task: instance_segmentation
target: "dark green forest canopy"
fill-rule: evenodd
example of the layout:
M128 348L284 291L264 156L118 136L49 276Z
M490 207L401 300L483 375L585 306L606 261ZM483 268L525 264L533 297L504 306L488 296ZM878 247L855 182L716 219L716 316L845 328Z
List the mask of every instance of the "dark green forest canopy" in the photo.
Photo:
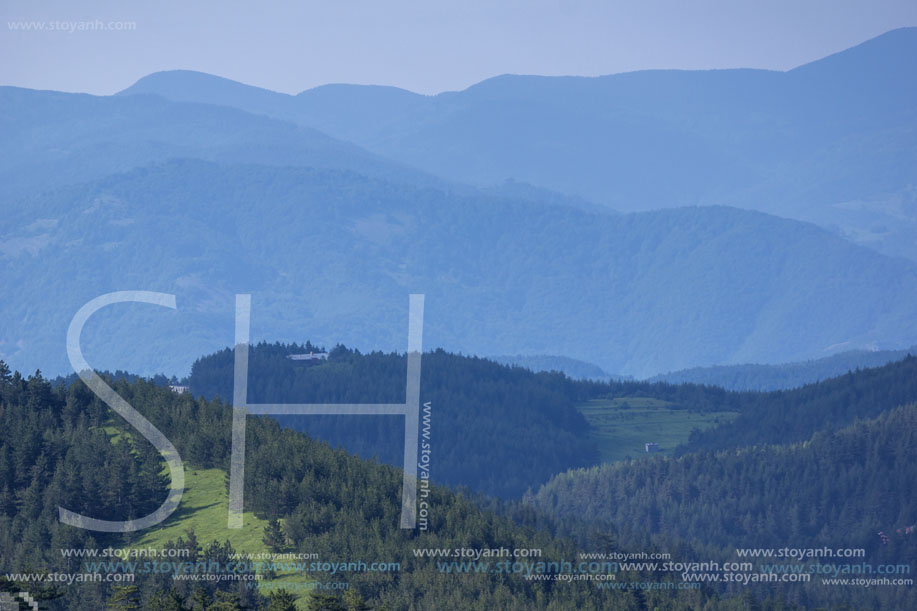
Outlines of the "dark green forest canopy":
M640 609L654 605L672 609L734 609L728 601L719 602L711 591L624 593L573 584L534 583L521 578L486 574L443 575L432 560L415 558L413 548L540 548L546 559L575 559L579 548L572 540L554 537L532 517L515 521L481 509L466 496L433 486L430 497L430 529L425 532L399 529L401 471L359 459L280 426L269 418L249 417L247 437L246 509L266 518L282 518L290 551L316 552L324 559L376 559L401 562L405 570L391 574L352 574L351 587L376 608L403 609L483 608L515 609ZM0 385L0 572L74 570L73 559L62 559L60 548L120 547L129 543L130 535L107 535L73 528L58 522L58 505L99 518L122 519L146 514L166 496L159 456L139 440L81 382L54 387L38 374L26 379L18 374L3 376ZM172 441L189 468L228 468L232 411L226 404L176 393L148 381L111 381L115 390L152 422ZM194 600L235 600L251 608L265 608L270 602L249 591L221 584L192 589L161 579L138 577L137 589L112 588L103 583L43 592L53 609L100 609L123 600L139 601L145 609L181 609ZM233 550L216 542L196 542L192 536L173 545L226 559ZM113 443L104 427L115 430L120 439ZM4 589L15 586L4 580Z
M550 588L521 580L505 582L481 575L444 582L434 567L411 556L413 547L541 547L554 558L573 558L579 549L607 549L610 540L625 549L677 549L686 557L720 557L736 544L786 545L787 537L833 545L842 540L868 548L875 558L910 558L907 538L881 548L873 533L910 525L914 455L914 407L891 412L882 406L913 395L914 358L793 391L774 393L731 393L712 387L621 382L615 383L573 382L558 374L538 374L477 359L437 352L425 356L426 393L444 393L430 403L444 411L450 400L484 401L476 415L527 413L528 402L514 407L510 398L523 388L523 397L546 400L544 418L559 407L575 416L574 402L598 396L654 396L685 409L736 409L747 422L783 408L813 413L811 421L784 425L786 442L833 412L835 428L877 412L876 420L816 434L807 443L715 453L701 449L676 460L640 461L558 476L535 497L506 505L433 487L430 532L423 534L398 529L400 470L364 461L261 417L249 417L246 506L265 518L280 518L289 526L290 546L332 557L344 554L398 559L412 569L394 578L357 580L365 600L388 602L395 609L437 600L481 600L501 608L642 608L639 601L619 595L606 599L593 588ZM27 379L4 368L0 412L0 528L4 570L26 567L60 568L57 548L111 544L57 522L57 505L110 520L143 515L163 501L165 484L158 455L146 443L112 443L104 427L129 435L130 430L79 382L53 385L37 374ZM349 400L403 401L404 356L334 349L328 361L301 369L285 355L307 347L273 344L253 348L251 400L269 400L274 392L296 394L295 401ZM222 401L175 393L156 382L126 377L111 384L171 439L190 467L228 469L231 411ZM201 392L224 393L233 356L227 351L201 359L191 378ZM651 598L662 608L731 608L729 600L713 602L709 593L688 592ZM910 604L895 591L863 593L862 603L871 609L881 595L883 604ZM104 601L114 593L100 586L80 599ZM141 583L139 596L150 601L163 587ZM434 410L434 441L446 436L437 429L449 417ZM583 426L573 419L561 423L571 435ZM805 590L810 600L832 600L824 592ZM558 532L571 533L573 539L555 538ZM760 426L754 440L769 432Z
M785 392L732 392L712 386L625 381L615 382L573 381L557 373L539 373L438 350L423 356L421 400L430 403L435 446L434 480L447 485L463 485L482 492L513 498L567 469L597 464L598 460L587 424L574 405L593 398L650 397L671 403L675 408L704 412L732 411L740 414L733 422L691 435L691 441L677 452L803 441L822 428L847 426L859 418L872 418L889 407L917 401L917 358L911 357L879 368L858 370L839 377ZM403 354L363 353L338 346L325 361L295 362L286 358L290 353L318 350L314 345L260 344L250 350L249 401L254 402L403 402L406 364ZM402 421L393 417L308 417L279 417L280 422L365 457L376 457L388 464L401 465ZM189 378L193 394L206 397L231 397L234 356L229 349L197 360Z
M767 393L743 393L730 396L742 413L733 421L693 435L690 442L679 451L714 450L760 444L784 444L804 441L818 431L836 429L850 425L858 419L874 418L889 409L917 401L917 357L909 355L900 361L876 368L852 371L842 376L793 390Z
M463 485L484 493L517 498L530 488L548 480L553 474L567 469L594 464L599 460L594 442L588 438L588 424L574 406L591 389L577 385L560 374L536 374L520 368L505 367L484 359L460 356L437 350L422 357L421 402L430 404L430 426L432 450L431 475L435 481L450 485ZM317 351L312 345L259 344L251 349L248 388L250 403L396 403L405 401L406 362L403 355L375 352L364 354L341 347L332 350L327 361L290 361L289 354ZM401 416L278 416L282 423L365 457L376 457L389 464L402 465L404 429ZM232 398L233 354L229 349L197 360L189 378L192 391L196 396Z
M678 459L662 458L603 466L560 474L536 493L534 505L560 518L573 517L684 540L726 560L736 560L735 548L782 548L790 544L801 548L866 549L866 562L874 564L917 563L917 425L917 404L910 404L834 432L821 431L803 444L759 446L718 452L703 451L686 454ZM913 609L917 601L911 588L881 588L857 594L813 590L817 584L808 585L806 591L816 600L857 601L866 608L889 609ZM884 542L879 533L889 533L890 539ZM824 562L845 563L850 559L828 560Z

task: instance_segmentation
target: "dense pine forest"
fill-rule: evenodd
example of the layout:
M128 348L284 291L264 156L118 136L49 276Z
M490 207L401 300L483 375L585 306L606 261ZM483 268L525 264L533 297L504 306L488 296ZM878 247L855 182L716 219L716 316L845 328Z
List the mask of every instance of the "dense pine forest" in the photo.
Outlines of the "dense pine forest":
M875 534L879 531L893 532L916 522L917 486L912 485L917 475L917 405L911 404L834 432L819 432L806 442L789 445L765 445L729 451L689 453L677 459L662 458L601 466L560 474L536 493L537 504L555 513L566 513L590 520L603 520L611 524L673 534L724 548L731 546L751 547L772 545L781 541L808 541L813 547L822 545L862 547L874 552L889 548ZM907 544L892 548L917 550L917 536Z
M575 408L576 401L588 397L590 387L581 386L559 374L533 372L517 367L506 367L484 359L454 355L440 350L423 355L421 383L422 401L431 403L431 421L435 431L435 463L431 470L436 481L448 485L464 485L481 492L510 498L517 497L563 470L597 463L597 449L588 436L588 423ZM249 372L249 403L281 403L404 402L405 396L406 361L403 354L362 353L339 346L330 352L327 361L290 361L286 355L320 350L308 343L303 345L261 344L251 349ZM402 465L403 424L400 417L284 416L279 421L364 457L376 457L389 464ZM194 395L232 399L233 351L226 350L195 361L189 381Z
M852 371L844 375L791 390L770 392L729 391L714 386L638 381L575 381L557 373L534 373L518 367L503 366L487 360L450 354L440 350L423 356L422 393L432 403L438 430L438 481L507 497L516 497L562 470L598 463L586 422L573 406L588 399L644 397L665 401L675 408L699 412L736 412L737 419L697 433L678 452L725 449L765 443L773 444L801 442L823 428L843 428L859 418L873 418L889 408L917 401L917 357L908 357L882 367ZM249 398L250 402L368 402L404 400L405 361L402 354L362 353L339 346L331 351L327 361L296 362L285 358L288 354L319 349L309 345L260 344L250 350ZM402 436L398 422L384 418L312 417L281 417L283 423L344 447L361 456L375 456L390 464L400 464L400 445L388 441ZM189 382L194 395L231 398L233 358L230 349L196 360Z
M659 459L611 465L559 475L534 496L534 505L555 515L606 523L631 531L643 530L663 536L656 540L686 540L711 555L735 560L734 548L780 548L791 542L806 548L863 548L871 564L904 563L912 567L917 559L917 487L917 404L886 412L875 420L863 421L835 433L821 432L805 443L786 446L762 446L735 451L690 453L678 459ZM909 588L879 588L853 596L845 592L840 600L855 600L867 608L908 609L917 605L917 599ZM806 584L812 601L837 599L839 594L816 584ZM846 564L849 559L826 561Z
M550 560L576 559L580 552L667 550L678 560L735 560L735 547L862 547L869 562L912 563L917 557L914 479L917 462L917 359L911 357L877 369L858 371L796 390L767 393L725 391L715 387L638 382L573 381L558 373L538 373L438 351L423 355L422 401L431 403L434 456L428 531L399 529L402 426L386 417L248 418L244 509L266 524L263 545L272 550L311 552L324 559L398 562L398 573L352 573L348 594L313 592L263 591L232 582L176 582L167 575L139 575L131 586L96 583L71 587L0 580L2 591L29 590L47 609L303 609L533 609L905 609L917 604L907 588L832 589L817 583L741 587L705 585L697 590L622 591L596 587L595 583L538 581L507 574L445 573L439 561L414 555L421 548L538 548ZM80 561L60 556L63 548L129 547L143 533L107 534L73 528L58 522L58 508L115 521L146 515L164 501L168 480L161 456L76 378L48 382L40 373L25 377L0 366L0 574L80 570ZM193 393L173 393L163 376L147 379L120 372L105 379L174 443L188 470L215 470L228 479L232 411L224 401L232 385L232 352L227 350L198 360L189 379ZM250 402L396 402L404 400L404 355L361 352L338 346L322 361L290 361L290 352L319 351L314 345L262 344L251 349ZM649 397L682 410L739 413L734 420L693 435L675 458L657 457L598 466L588 426L576 407L591 398ZM235 551L228 540L202 540L192 530L168 541L171 548L191 550L193 558L229 558ZM643 568L621 571L618 580L678 581L677 576ZM181 508L170 520L187 519Z
M588 584L529 581L517 576L487 574L444 575L431 558L416 558L412 550L422 548L540 548L545 559L576 559L579 548L572 542L479 508L469 498L435 486L431 491L431 525L427 532L399 529L401 474L394 468L362 460L263 418L251 417L248 426L248 472L245 482L246 509L269 519L282 519L282 539L270 542L277 550L317 552L322 559L400 562L403 569L396 573L358 573L350 575L350 591L347 597L318 593L308 597L310 609L645 609L664 604L666 609L736 609L708 590L653 592L614 592ZM0 402L0 573L80 571L79 561L62 557L60 549L128 546L136 534L110 535L78 529L58 523L58 506L111 520L142 516L163 501L166 483L156 453L139 440L81 382L53 387L38 373L26 378L3 367ZM286 593L265 597L232 582L193 584L171 581L168 575L138 576L135 586L101 584L36 588L35 584L0 581L3 591L30 590L48 609L294 609ZM157 426L173 442L189 468L228 468L232 411L226 404L175 393L149 381L111 381L115 390ZM195 551L191 558L229 558L233 549L220 541L198 541L192 533L170 545Z
M756 440L777 439L777 422L784 421L785 439L792 440L823 416L824 426L805 441L780 445L763 444L717 451L686 451L677 459L659 457L601 466L560 474L529 499L535 506L557 517L604 524L628 533L645 533L647 541L663 545L684 542L712 557L735 561L735 548L781 548L791 544L809 548L862 548L870 565L904 563L910 569L917 561L917 403L883 411L882 406L894 406L896 397L909 396L915 380L912 372L916 359L912 359L872 372L859 372L797 393L773 395L768 414L761 403L734 422L697 437L726 439L741 424L755 428ZM917 599L911 587L889 587L840 592L815 581L804 585L794 584L784 590L789 600L802 604L853 602L867 609L909 609L917 607ZM839 430L831 423L854 420L853 424ZM849 563L849 559L828 559L821 562ZM879 415L872 420L858 419L871 413Z
M917 401L917 357L909 355L902 360L879 368L853 371L839 377L805 386L798 389L768 393L727 393L724 397L726 402L735 406L741 413L735 421L696 434L681 451L714 450L761 444L778 444L804 441L819 430L844 428L859 419L874 418L889 409Z

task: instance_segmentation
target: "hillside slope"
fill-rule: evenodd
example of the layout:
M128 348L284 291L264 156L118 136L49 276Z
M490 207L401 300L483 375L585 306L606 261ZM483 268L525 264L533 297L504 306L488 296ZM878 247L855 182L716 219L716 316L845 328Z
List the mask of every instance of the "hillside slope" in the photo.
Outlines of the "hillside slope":
M725 402L737 400L743 405L737 409L740 413L736 419L715 428L694 432L688 444L679 448L680 453L705 450L714 451L763 444L781 444L802 442L818 431L835 429L851 425L859 419L875 418L888 409L917 401L917 357L909 356L904 359L878 368L861 370L791 390L766 393L738 393L726 395Z
M249 417L246 429L245 508L263 519L282 519L281 536L257 548L269 568L273 553L295 554L276 559L281 563L298 558L296 574L282 581L302 600L325 598L326 608L343 609L339 590L329 593L307 587L314 581L343 585L375 608L431 610L469 608L515 611L571 609L629 611L639 600L681 611L705 606L720 611L736 608L719 602L713 592L697 590L648 592L645 596L596 588L591 582L548 583L525 579L522 572L450 571L455 563L414 552L427 550L482 549L535 550L545 563L575 562L579 548L571 541L479 508L466 496L435 486L429 487L429 530L400 529L402 475L398 470L359 459L281 427L266 417ZM30 591L52 611L98 611L114 603L120 584L107 579L75 581L66 588L20 581L23 573L84 572L101 575L135 572L134 608L159 610L201 607L201 600L224 600L229 603L208 608L268 610L268 603L245 581L224 578L230 573L245 577L252 572L249 562L228 565L237 549L251 551L247 545L233 548L225 521L210 524L206 534L219 539L207 541L185 532L161 549L190 551L191 555L166 555L169 566L202 563L203 570L176 569L179 577L193 574L213 578L198 580L173 579L172 571L126 570L126 565L64 557L60 549L92 550L121 549L149 533L109 534L75 528L58 522L58 505L89 515L114 520L143 516L158 505L167 485L158 453L138 436L129 442L132 428L116 419L112 426L125 438L111 444L101 428L113 415L81 382L55 389L39 376L24 378L0 366L0 591ZM192 399L144 381L112 383L116 391L149 420L172 442L188 469L207 469L209 480L223 488L230 461L232 409L224 403ZM216 493L203 508L199 496L180 506L158 534L163 537L193 523L200 511L218 505L223 495ZM621 578L646 579L647 575L621 571Z
M731 208L689 208L628 215L598 215L568 207L409 187L344 172L226 165L183 160L157 165L36 198L24 208L42 212L6 226L0 241L0 282L16 288L18 299L0 302L3 357L24 368L49 367L52 373L67 372L64 336L72 315L87 301L110 291L132 288L177 293L180 310L126 305L109 308L89 320L83 343L89 362L102 369L187 373L193 355L214 352L232 343L234 293L254 293L254 338L311 339L319 343L402 351L406 343L408 293L426 293L425 345L481 354L562 353L622 374L647 375L694 365L751 361L778 362L821 356L834 345L896 347L917 343L917 265L859 248L810 225Z
M789 564L808 574L816 564L842 567L850 558L761 557L736 555L736 548L863 549L866 554L855 561L861 564L913 563L917 558L916 513L917 489L912 485L917 472L917 405L911 404L832 433L818 433L805 443L786 446L768 446L729 451L691 453L677 459L665 458L607 465L558 475L531 499L535 506L556 515L614 524L623 529L641 530L694 543L731 560L750 561L761 572L795 570ZM862 588L854 608L905 609L914 607L914 593L908 588ZM811 594L850 604L850 595L815 578L804 587ZM796 600L806 600L799 595L800 584L793 584ZM884 544L879 532L890 535Z
M719 386L729 390L769 391L790 389L835 377L856 369L879 367L917 353L917 346L909 349L885 351L873 350L850 351L810 361L770 365L748 364L725 366L699 367L650 377L649 382L664 382L672 384L688 383Z
M6 87L0 87L0 134L0 209L6 214L18 214L29 195L65 185L85 182L154 162L178 158L190 158L271 165L347 169L368 175L425 185L442 184L439 180L403 165L380 158L350 143L342 142L313 129L223 106L170 101L156 96L105 97ZM24 212L36 215L33 201Z
M295 97L258 90L207 75L184 72L153 74L122 93L138 92L239 107L311 126L384 156L450 179L486 185L512 178L630 211L686 205L733 205L813 222L889 254L917 258L917 195L914 190L917 164L917 87L907 75L917 72L917 27L892 31L855 47L784 73L760 70L644 71L591 78L503 75L462 90L426 97L387 87L329 85L306 91Z
M534 374L525 370L501 366L486 360L451 354L439 350L423 355L419 400L430 409L423 409L423 421L432 431L434 455L430 476L434 482L451 486L464 486L492 496L518 498L529 489L570 468L596 464L599 452L588 436L588 424L575 408L576 399L588 390L555 374ZM330 352L327 361L315 362L290 361L288 354L309 352L311 347L263 343L250 349L248 395L251 403L395 403L405 401L406 360L403 354L361 353L339 346ZM402 467L404 426L402 417L302 416L278 416L280 422L363 457L375 457L388 464ZM191 370L190 389L195 395L232 401L234 354L228 349L196 360Z

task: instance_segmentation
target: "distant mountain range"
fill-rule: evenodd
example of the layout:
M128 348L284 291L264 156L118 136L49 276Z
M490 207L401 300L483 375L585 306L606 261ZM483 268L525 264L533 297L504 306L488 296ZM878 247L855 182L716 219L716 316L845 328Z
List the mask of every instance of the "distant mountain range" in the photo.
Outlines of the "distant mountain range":
M22 207L22 198L66 184L82 183L151 163L176 158L195 158L222 162L346 169L368 176L383 176L390 180L422 185L443 185L444 181L370 153L353 144L342 142L312 129L226 107L175 102L157 97L101 97L7 87L0 87L0 134L0 210L8 214ZM33 208L23 211L31 215Z
M452 180L487 186L510 178L629 211L692 205L731 205L813 222L885 253L917 259L917 82L917 28L902 28L826 58L786 72L756 70L646 71L591 78L505 75L487 80L463 91L424 96L391 87L327 85L291 97L204 74L181 71L151 74L124 91L122 95L150 94L170 99L234 107L312 127L385 157Z
M134 288L177 293L179 313L144 306L120 306L91 319L84 342L90 362L101 368L186 375L193 356L231 346L233 294L254 293L253 333L259 338L389 350L405 349L407 293L427 294L426 345L475 354L560 354L626 376L644 377L697 366L798 361L854 349L897 349L917 344L917 263L876 253L810 224L737 207L703 206L620 213L662 206L725 202L818 221L839 222L837 198L906 197L916 170L914 79L904 78L916 58L917 30L904 29L787 73L754 71L644 72L597 78L499 77L460 92L425 97L387 87L330 86L289 97L194 72L161 73L142 80L122 95L105 97L0 87L0 278L10 297L0 302L0 357L25 370L43 365L51 375L70 371L63 344L68 322L80 305L105 292ZM912 208L905 204L872 245L889 253L908 254ZM885 222L881 207L865 211L868 222Z
M3 332L2 357L20 367L52 366L67 371L63 340L71 317L86 301L109 291L133 288L177 293L180 312L142 305L113 307L89 321L84 342L90 362L100 368L187 373L192 356L232 345L234 293L254 293L253 332L259 338L311 339L321 344L401 350L406 346L407 294L426 293L425 345L478 353L558 353L593 362L607 370L640 376L701 364L804 359L834 346L917 344L917 264L889 258L847 242L813 226L749 211L723 207L689 208L625 215L595 214L571 207L391 183L343 171L218 164L186 159L168 162L34 197L21 209L39 211L7 226L0 245L4 260L0 280L17 295L0 303Z
M697 367L651 377L648 381L675 384L685 383L711 385L733 390L769 391L794 388L835 377L857 369L879 367L904 358L909 355L917 355L917 346L902 350L856 350L808 361L771 365L747 364L723 366Z

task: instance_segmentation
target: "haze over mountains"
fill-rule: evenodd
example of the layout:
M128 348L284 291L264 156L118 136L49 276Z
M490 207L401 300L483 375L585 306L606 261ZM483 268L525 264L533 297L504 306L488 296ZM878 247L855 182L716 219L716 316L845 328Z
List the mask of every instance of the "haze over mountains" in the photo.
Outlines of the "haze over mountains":
M18 199L62 185L85 182L154 162L175 158L194 158L233 163L251 163L347 169L369 176L384 176L392 180L405 180L417 184L443 184L439 179L367 152L355 145L339 141L315 130L226 107L172 102L158 97L102 97L6 87L0 87L0 105L4 110L0 125L4 136L0 148L0 184L4 213L14 207Z
M16 294L0 303L0 356L24 371L41 366L53 374L68 371L63 336L77 308L102 293L130 288L177 293L180 311L124 305L101 314L86 327L86 357L99 368L186 374L194 357L231 345L233 294L254 293L253 333L258 338L345 344L363 349L404 350L408 293L426 293L425 345L479 354L551 354L589 361L612 373L638 376L714 364L800 360L856 348L898 349L917 343L917 263L880 254L807 223L727 206L670 208L678 205L727 203L817 221L887 253L911 256L916 110L913 78L917 31L905 28L794 71L643 72L598 78L499 77L460 92L424 97L386 87L330 86L288 97L193 72L160 73L111 98L0 87L0 212L0 280ZM846 209L866 210L865 224L849 225ZM602 205L639 212L619 214Z
M396 54L423 38L425 51L458 49L447 38L431 39L439 8L401 19L389 4L381 9L404 36L362 10L337 21L327 11L299 19L291 3L269 19L263 5L209 9L201 3L133 21L46 22L40 12L9 22L19 54L5 72L21 82L122 82L118 70L147 65L128 89L106 97L0 86L0 551L0 610L17 605L60 611L139 608L150 611L453 611L714 611L917 610L910 570L917 563L917 149L917 28L900 29L794 70L645 71L597 77L500 75L462 90L426 96L390 87L336 84L288 96L191 70L144 73L170 67L221 66L285 86L326 56L345 74L374 69L360 48L382 49L371 38L340 35L370 23ZM419 77L439 79L513 59L535 39L552 54L538 71L608 62L571 23L587 13L556 16L544 6L519 11L462 5L470 46ZM755 49L739 35L753 16L745 10L711 19L632 20L637 14L605 6L587 19L597 32L620 22L645 35L626 51L640 65L703 40L682 65L735 65ZM755 10L756 33L796 32L780 54L756 55L772 67L853 32L917 20L878 8L868 20L836 11L814 31L795 10ZM120 290L175 296L176 308L124 302L103 307L82 326L79 360L72 350L83 307ZM203 13L214 13L224 35L245 20L244 49L199 28ZM66 78L61 69L104 47L104 60ZM239 294L251 296L250 319L235 320ZM104 381L81 379L84 358ZM414 355L421 327L423 355L418 376ZM248 347L235 340L250 325ZM480 36L498 33L489 51Z
M917 259L917 84L913 78L917 48L917 28L902 28L826 58L786 72L756 70L646 71L591 78L504 75L463 90L426 97L390 87L329 85L290 97L195 72L160 72L144 78L121 94L153 94L167 98L231 106L308 125L374 152L449 179L486 185L512 178L630 211L689 205L733 205L814 222L885 253Z
M883 351L875 350L856 350L841 353L819 359L800 362L769 365L747 364L724 366L698 367L654 376L648 381L675 384L689 383L694 384L714 385L730 390L772 391L795 388L841 375L860 369L879 367L917 353L917 345L908 349Z
M105 292L131 287L177 293L181 309L178 314L149 306L118 306L87 329L87 347L99 349L97 366L110 369L154 363L168 371L187 371L192 355L231 344L233 293L255 293L254 331L258 337L309 339L325 344L403 350L406 343L407 293L426 293L425 345L489 353L559 353L595 362L607 370L640 375L702 363L769 361L804 357L843 342L884 345L917 338L917 264L888 258L809 225L733 208L690 208L626 215L595 215L572 208L481 196L473 197L383 182L340 171L225 165L186 160L165 163L45 195L35 205L44 216L16 229L17 242L4 238L3 285L17 287L19 298L1 304L7 337L24 345L14 358L35 366L64 365L63 337L70 318L83 303ZM109 316L123 341L110 339Z

